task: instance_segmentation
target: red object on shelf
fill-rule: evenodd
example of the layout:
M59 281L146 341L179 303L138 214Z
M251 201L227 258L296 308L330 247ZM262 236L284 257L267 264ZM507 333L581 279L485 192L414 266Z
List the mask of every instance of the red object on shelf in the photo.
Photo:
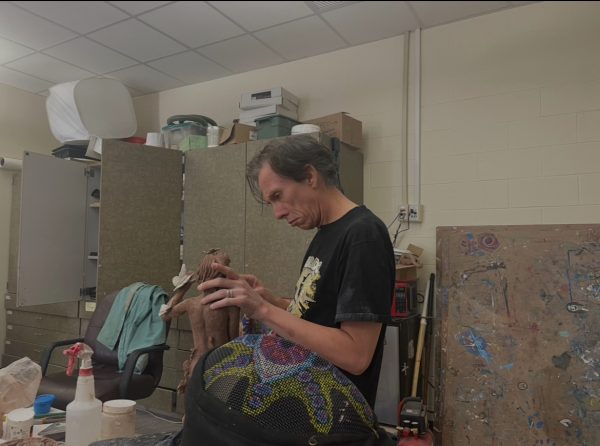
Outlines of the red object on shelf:
M123 141L136 144L145 144L146 142L146 137L138 136L133 136L131 137L130 137L123 139Z
M395 284L394 293L392 297L392 301L391 316L400 318L409 316L416 308L416 281L396 281Z
M434 438L432 433L429 431L423 435L419 436L414 436L400 437L397 446L434 446Z

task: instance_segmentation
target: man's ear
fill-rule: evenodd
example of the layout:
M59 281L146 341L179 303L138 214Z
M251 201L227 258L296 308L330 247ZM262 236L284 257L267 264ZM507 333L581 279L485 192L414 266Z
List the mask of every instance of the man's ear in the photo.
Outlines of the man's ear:
M305 180L308 185L313 188L317 188L319 178L316 169L311 165L307 165L305 168L306 172L306 176Z

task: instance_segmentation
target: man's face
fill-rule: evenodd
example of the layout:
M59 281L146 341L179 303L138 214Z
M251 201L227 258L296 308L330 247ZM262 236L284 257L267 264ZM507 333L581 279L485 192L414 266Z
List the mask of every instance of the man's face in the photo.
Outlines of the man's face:
M316 192L308 183L308 181L297 182L279 175L273 171L270 165L266 163L259 172L258 179L258 184L264 200L272 207L274 215L276 219L285 219L289 225L303 229L311 229L317 227L320 221L320 213L316 198Z

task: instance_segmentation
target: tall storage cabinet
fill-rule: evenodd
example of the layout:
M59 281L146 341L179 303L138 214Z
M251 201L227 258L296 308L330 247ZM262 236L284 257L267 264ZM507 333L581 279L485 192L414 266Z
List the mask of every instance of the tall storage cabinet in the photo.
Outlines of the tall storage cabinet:
M100 201L98 279L98 299L135 281L142 281L158 285L169 291L172 286L171 281L180 260L180 236L182 197L182 166L181 153L166 149L112 141L102 149L102 184Z
M5 352L2 361L3 366L24 355L39 362L41 352L50 342L77 337L84 332L95 306L88 298L94 288L98 299L135 281L155 283L167 289L179 262L179 238L182 188L181 181L182 164L180 152L113 141L104 141L102 165L91 165L33 153L25 154L22 173L13 175L13 191L9 253L9 270L5 308L7 322ZM65 358L57 349L50 362L51 367L66 365ZM80 297L89 300L79 304Z
M183 261L190 268L195 268L205 253L211 248L220 248L230 255L232 268L238 271L244 271L245 221L245 166L246 158L245 143L185 152L184 202L184 215L183 219L184 235Z
M20 216L21 174L14 174L12 181L12 196L9 251L9 265L7 288L7 293L5 297L6 329L6 337L2 359L2 367L22 357L27 356L38 363L41 358L41 353L48 343L56 340L72 338L79 336L80 325L77 302L68 302L49 305L39 305L17 308L16 303ZM59 352L55 352L50 359L49 372L54 372L66 368L66 357Z
M181 182L182 163L180 153L163 149L105 140L102 165L90 165L33 153L25 153L22 174L18 265L17 304L26 306L38 303L52 303L75 300L96 295L100 300L111 292L137 281L151 282L169 288L174 266L179 262L179 235L182 187Z
M85 262L95 262L87 258L97 232L98 245L97 274L97 298L101 299L107 294L139 280L158 284L168 291L172 288L170 278L177 273L180 261L180 227L183 221L183 261L189 269L194 269L209 248L221 248L229 254L235 271L255 274L274 292L283 296L292 297L305 251L315 232L290 227L285 221L276 221L270 208L258 203L251 194L245 179L246 164L269 140L251 142L189 151L184 154L183 170L181 152L110 141L103 148L102 165L97 167L94 178L101 178L99 208L85 206L87 219ZM9 300L7 306L13 313L12 321L18 330L6 335L10 342L22 342L6 350L3 365L24 355L23 332L32 328L37 318L45 314L60 318L43 324L58 328L56 333L45 332L39 339L26 338L31 349L40 350L52 339L64 339L84 332L92 313L86 303L71 302L39 306L17 308L14 303L17 281L18 223L20 182L16 180L13 189L16 197L12 208ZM164 354L163 376L159 387L150 398L139 402L144 405L167 411L172 410L183 411L183 400L175 391L182 374L181 367L194 345L187 316L172 322L167 342L172 348ZM362 204L363 176L362 154L344 145L332 145L339 163L342 188L353 201ZM50 363L54 366L64 366L62 355L54 355ZM321 142L329 147L332 140L323 136ZM188 296L197 295L197 290L193 286ZM33 319L25 319L21 314L33 314ZM92 192L88 186L86 194L88 198Z

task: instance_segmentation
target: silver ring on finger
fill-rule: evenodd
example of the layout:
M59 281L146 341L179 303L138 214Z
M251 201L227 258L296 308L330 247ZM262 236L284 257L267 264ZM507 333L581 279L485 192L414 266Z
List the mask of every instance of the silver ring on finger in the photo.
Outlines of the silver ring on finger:
M232 289L228 289L227 292L227 297L229 298L233 298L233 291Z

